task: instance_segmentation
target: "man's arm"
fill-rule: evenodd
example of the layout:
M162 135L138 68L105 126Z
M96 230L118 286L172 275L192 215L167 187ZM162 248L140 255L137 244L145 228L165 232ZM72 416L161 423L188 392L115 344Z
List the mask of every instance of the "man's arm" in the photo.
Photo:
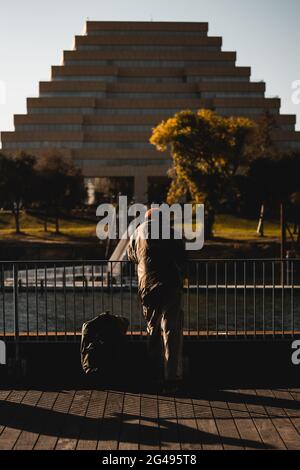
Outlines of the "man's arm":
M127 248L127 254L128 260L132 262L137 263L137 261L135 249L135 241L134 237L131 237Z

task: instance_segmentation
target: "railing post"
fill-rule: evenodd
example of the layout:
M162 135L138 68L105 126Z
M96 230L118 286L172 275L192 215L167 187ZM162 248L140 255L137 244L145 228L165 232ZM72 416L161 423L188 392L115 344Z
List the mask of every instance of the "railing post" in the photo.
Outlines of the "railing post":
M19 308L18 301L19 288L18 281L18 265L14 263L13 266L13 302L14 324L14 329L15 351L15 359L17 364L19 360L20 359L19 342L19 311L18 306Z

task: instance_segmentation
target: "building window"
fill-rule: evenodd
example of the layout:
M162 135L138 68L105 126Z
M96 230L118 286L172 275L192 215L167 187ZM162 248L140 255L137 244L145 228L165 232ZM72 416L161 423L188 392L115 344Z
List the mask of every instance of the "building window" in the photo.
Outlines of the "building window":
M81 44L76 47L76 50L81 51L101 51L105 50L114 51L154 51L156 50L165 52L166 51L176 51L180 52L193 51L219 51L222 49L218 46L210 45L189 45L181 46L163 45L165 44L159 45L155 44L149 45L120 44L116 45L112 44L88 45Z
M231 60L223 61L222 60L216 61L207 61L199 59L191 61L165 60L167 59L155 60L125 60L127 59L119 60L115 59L111 60L69 60L69 59L64 62L65 65L81 65L83 66L88 65L111 66L136 67L189 67L193 66L216 67L234 67L235 62Z
M158 31L144 30L138 31L136 30L132 31L128 30L122 31L108 30L104 30L98 29L100 30L95 30L89 31L88 36L105 36L110 35L123 37L121 36L136 36L138 40L141 35L154 36L158 35L161 36L186 36L203 37L207 37L207 31L203 30L195 31Z

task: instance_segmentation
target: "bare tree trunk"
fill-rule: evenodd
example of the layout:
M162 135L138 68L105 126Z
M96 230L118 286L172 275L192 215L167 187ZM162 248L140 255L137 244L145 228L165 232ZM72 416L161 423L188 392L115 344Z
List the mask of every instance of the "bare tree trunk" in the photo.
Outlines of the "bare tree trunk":
M257 228L257 233L260 237L264 237L264 223L265 207L262 203L260 213L259 220Z
M55 233L58 234L60 233L59 220L59 215L57 212L55 219Z
M280 219L281 239L281 259L284 259L286 256L286 250L287 246L286 239L286 212L284 203L281 203L280 206Z
M20 234L21 233L20 228L20 211L18 205L15 209L14 207L13 213L15 218L15 232L16 234Z
M212 208L205 210L204 221L204 234L205 240L213 239L214 235L213 228L215 220L215 212Z

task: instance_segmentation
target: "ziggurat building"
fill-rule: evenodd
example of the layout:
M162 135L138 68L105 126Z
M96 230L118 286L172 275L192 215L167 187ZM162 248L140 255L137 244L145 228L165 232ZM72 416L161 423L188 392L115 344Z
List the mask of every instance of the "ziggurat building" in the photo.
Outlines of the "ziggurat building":
M202 107L212 109L223 115L240 115L256 119L267 111L275 116L278 126L273 138L280 147L300 148L300 133L295 132L295 115L280 115L280 98L265 98L265 82L250 82L251 68L235 66L236 52L222 52L222 38L208 36L208 23L146 22L92 22L88 21L85 34L75 37L74 49L64 52L62 65L52 67L51 81L40 82L39 97L27 99L27 114L14 116L15 132L2 132L2 149L9 153L22 150L37 155L57 150L71 156L83 172L90 187L97 187L97 182L105 178L123 181L123 190L131 185L131 192L137 202L151 202L151 191L166 182L166 174L170 164L170 157L158 152L148 143L152 128L162 120L183 109L197 110Z

